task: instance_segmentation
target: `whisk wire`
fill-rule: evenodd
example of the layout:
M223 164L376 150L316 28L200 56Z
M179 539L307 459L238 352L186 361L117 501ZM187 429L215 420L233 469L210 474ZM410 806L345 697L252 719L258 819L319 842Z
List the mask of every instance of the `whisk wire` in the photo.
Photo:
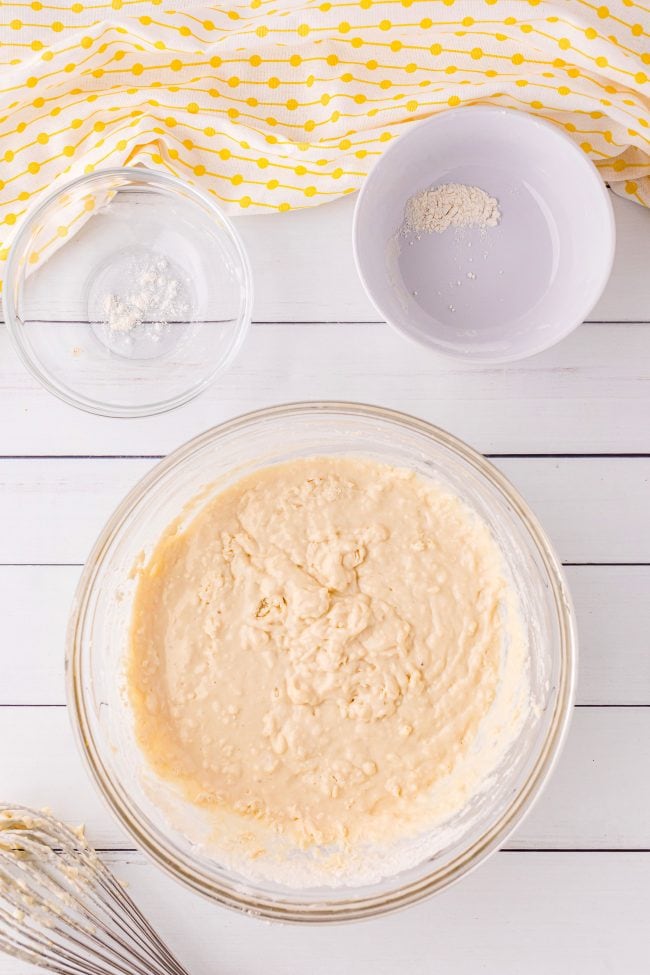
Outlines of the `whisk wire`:
M131 899L126 895L124 890L108 870L103 870L102 883L105 887L109 896L113 897L118 905L129 915L133 922L130 930L133 936L141 946L142 950L164 963L166 961L170 975L178 975L180 970L178 963L169 950ZM115 907L111 904L110 909L115 918L115 922L121 924L121 919Z
M123 888L82 837L48 815L23 808L0 804L0 950L61 975L187 975L186 970L180 965Z
M97 967L92 960L78 955L70 950L62 954L61 946L34 930L27 930L27 925L23 922L22 928L16 934L12 943L0 934L0 949L21 959L52 971L59 971L66 973L84 975L104 975L106 969ZM57 962L61 957L66 963L66 967L62 969ZM4 912L0 912L0 920L7 920ZM25 945L25 935L30 939Z
M55 935L101 959L108 953L113 952L115 968L121 963L119 970L134 975L148 975L149 967L158 961L153 949L144 961L128 942L106 924L102 916L110 902L104 904L97 896L94 880L99 881L105 868L98 859L95 866L97 878L91 876L81 857L72 869L62 860L63 852L44 848L36 843L28 830L20 833L20 854L31 854L31 860L20 858L13 864L17 875L24 874L18 889L24 892L31 875L32 888L28 898L32 917L45 915L41 921L49 931L48 947L55 953L59 947L53 939ZM85 902L71 896L69 883L79 886L82 881L87 897ZM129 935L139 936L136 928L125 926L119 918L121 928ZM56 920L65 911L66 928L63 932ZM33 875L33 858L38 857L40 870ZM88 908L94 905L94 913Z

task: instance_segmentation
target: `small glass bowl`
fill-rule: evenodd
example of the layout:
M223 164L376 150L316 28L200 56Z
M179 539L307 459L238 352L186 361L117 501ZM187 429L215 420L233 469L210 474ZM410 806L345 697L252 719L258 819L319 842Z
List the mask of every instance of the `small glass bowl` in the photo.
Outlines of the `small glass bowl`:
M96 784L125 829L147 853L177 879L215 902L264 917L295 922L332 922L375 916L408 905L455 882L501 845L530 808L555 764L569 721L574 689L577 646L571 603L559 563L535 517L504 477L485 459L449 434L423 421L380 408L341 403L301 403L263 410L214 427L169 455L134 488L110 518L88 560L77 590L69 627L67 655L68 699L78 742ZM412 469L449 487L485 520L500 547L524 610L524 624L528 639L532 706L515 741L478 799L454 816L449 829L430 833L435 849L414 866L364 886L299 889L264 880L253 881L225 866L209 851L210 819L153 774L136 742L133 717L125 690L125 666L137 574L132 567L147 560L163 531L175 519L179 532L221 489L261 467L314 455L360 456Z
M250 325L253 290L251 270L242 243L231 222L208 197L174 177L144 169L126 167L83 176L59 188L27 215L11 248L7 266L4 301L7 324L21 360L44 387L68 403L96 414L130 417L160 413L187 402L206 388L235 359Z

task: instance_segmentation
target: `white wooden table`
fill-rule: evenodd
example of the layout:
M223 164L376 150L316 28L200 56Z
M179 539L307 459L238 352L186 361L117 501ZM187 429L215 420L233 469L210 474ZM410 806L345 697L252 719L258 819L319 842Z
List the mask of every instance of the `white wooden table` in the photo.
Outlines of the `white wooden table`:
M51 808L74 823L85 822L90 837L191 972L197 975L475 975L596 975L607 972L634 975L650 972L650 230L650 213L617 199L618 255L610 285L588 323L552 351L507 367L473 368L437 358L395 336L377 317L356 277L350 248L351 199L314 210L274 217L244 217L238 221L252 260L256 285L255 324L239 360L226 379L187 407L162 417L134 421L99 419L67 407L39 388L19 364L0 325L0 798ZM193 896L145 861L95 794L75 749L66 715L63 680L64 629L71 593L94 537L121 496L160 456L209 426L249 409L302 398L345 398L397 407L444 426L493 458L538 512L567 568L580 626L581 656L577 703L566 750L545 795L502 852L446 894L387 919L327 929L273 926L217 908ZM48 297L48 319L65 319L71 312L55 294ZM0 975L24 972L26 968L0 956Z

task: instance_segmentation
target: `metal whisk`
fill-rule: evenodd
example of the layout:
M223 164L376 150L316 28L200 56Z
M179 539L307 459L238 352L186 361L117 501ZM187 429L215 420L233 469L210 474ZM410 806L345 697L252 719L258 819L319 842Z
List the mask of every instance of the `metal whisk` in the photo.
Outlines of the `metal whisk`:
M178 963L124 890L88 844L81 831L75 832L51 816L25 808L0 804L0 950L61 975L187 975L186 970Z

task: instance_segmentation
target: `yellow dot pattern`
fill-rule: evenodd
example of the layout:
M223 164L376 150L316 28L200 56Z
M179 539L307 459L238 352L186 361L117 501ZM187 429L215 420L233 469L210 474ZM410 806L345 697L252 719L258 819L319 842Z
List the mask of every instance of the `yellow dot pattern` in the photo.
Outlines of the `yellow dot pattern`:
M564 128L596 163L604 178L621 194L650 206L650 0L611 0L606 6L586 0L563 4L532 0L509 3L481 0L294 0L288 5L265 0L211 4L129 0L0 0L0 257L5 254L23 214L57 183L106 166L141 164L175 174L207 191L230 212L283 211L315 205L357 190L376 159L408 123L462 105L491 102L541 116ZM61 240L71 227L54 227L53 240Z

